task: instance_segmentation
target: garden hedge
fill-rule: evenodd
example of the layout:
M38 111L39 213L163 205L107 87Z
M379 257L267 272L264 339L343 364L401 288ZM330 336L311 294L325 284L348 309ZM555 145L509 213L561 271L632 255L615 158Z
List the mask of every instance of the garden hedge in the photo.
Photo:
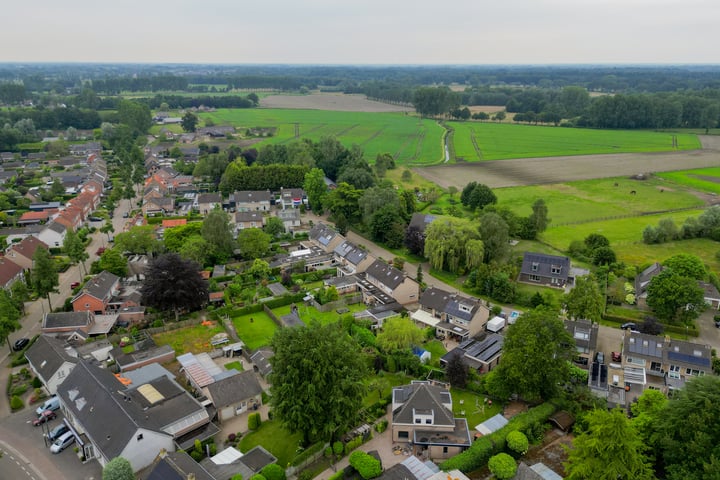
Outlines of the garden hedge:
M355 468L364 480L368 480L380 476L382 472L382 466L379 460L364 452L359 450L352 453L349 458L349 462L352 467Z
M464 452L443 462L440 467L444 472L456 469L466 473L485 467L490 458L495 454L503 452L505 448L507 434L515 430L523 432L537 423L545 423L556 410L556 405L547 402L515 416L510 420L506 426L489 435L479 438Z

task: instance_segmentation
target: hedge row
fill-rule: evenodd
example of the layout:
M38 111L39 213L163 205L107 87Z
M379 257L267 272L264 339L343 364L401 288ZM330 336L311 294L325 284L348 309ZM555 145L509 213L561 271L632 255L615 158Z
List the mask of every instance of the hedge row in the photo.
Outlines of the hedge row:
M665 332L678 334L681 335L688 335L698 337L699 335L699 331L696 325L694 324L687 327L683 325L673 325L662 323ZM638 320L634 318L606 314L603 318L604 320L616 323L619 325L630 322L638 324Z
M444 471L458 469L465 473L484 467L493 455L505 451L506 435L512 431L519 431L523 432L537 423L545 423L556 410L556 405L548 402L531 409L512 418L506 426L489 435L479 438L464 452L443 462L439 467Z
M291 465L296 466L302 465L307 459L319 452L325 449L327 443L323 442L319 442L312 445L300 453L291 460Z

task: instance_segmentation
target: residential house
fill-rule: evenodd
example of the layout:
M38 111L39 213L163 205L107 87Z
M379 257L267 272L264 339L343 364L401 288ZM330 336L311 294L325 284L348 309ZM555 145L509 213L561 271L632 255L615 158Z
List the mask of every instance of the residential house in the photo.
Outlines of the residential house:
M235 236L241 230L249 228L262 228L265 224L265 219L262 213L255 211L236 211L233 217L235 225Z
M637 275L635 279L635 291L636 301L639 306L644 306L647 298L647 289L652 278L660 274L664 268L659 262L655 262Z
M326 253L331 253L344 241L344 237L331 227L321 222L316 223L310 231L309 236L310 241L315 245L320 248Z
M6 256L15 263L28 270L33 268L34 264L33 257L38 248L42 248L48 251L48 246L43 242L34 236L26 236L21 242L11 245L6 251Z
M419 300L419 309L411 314L411 318L422 327L430 326L436 329L436 335L454 339L460 341L468 339L483 331L490 317L489 308L477 299L466 297L455 293L451 293L435 287L430 287L423 292Z
M16 223L19 225L37 225L42 224L47 222L49 218L51 212L46 210L42 211L31 211L23 213Z
M351 275L363 272L375 261L375 257L371 255L365 250L358 247L350 241L344 241L333 250L334 260L338 265L338 276Z
M564 325L566 330L574 338L576 353L574 360L575 363L584 368L588 368L594 357L595 352L597 348L598 335L599 331L599 325L589 320L582 319L578 320L564 320Z
M537 284L561 288L564 288L570 279L570 259L567 257L563 257L538 253L526 252L524 254L519 281L526 283Z
M210 127L201 127L196 130L197 135L201 136L214 137L216 138L225 137L229 134L231 135L236 132L234 126L212 126Z
M68 228L73 231L76 231L82 226L83 222L82 212L77 208L73 207L69 207L59 213L61 214L54 218L54 221L63 225L67 231Z
M141 368L171 362L175 360L175 352L171 346L167 345L157 346L151 341L142 341L135 344L135 350L127 353L120 347L113 348L110 354L115 360L119 371L125 374L129 372L134 372Z
M277 211L276 215L283 223L286 233L290 233L298 230L301 226L301 219L299 211L296 209L289 209L285 210L281 210Z
M63 246L67 228L63 223L52 221L45 225L38 235L39 240L52 248L59 248Z
M281 187L278 201L280 205L283 210L290 208L299 208L303 204L307 204L307 197L303 189L299 188L294 188L286 189Z
M499 364L504 342L504 336L494 333L489 333L483 340L467 339L462 342L455 348L443 356L440 360L441 365L446 368L449 362L455 357L459 357L464 364L480 373L487 373Z
M158 198L149 198L145 200L142 206L143 214L147 216L160 215L168 214L174 212L175 206L174 198L170 197L162 197Z
M189 479L198 480L221 480L231 477L216 477L211 474L188 454L184 451L170 452L163 450L157 456L151 465L138 477L142 480L185 480Z
M219 380L207 386L209 397L218 413L218 421L222 423L246 412L250 410L256 410L262 403L261 397L262 389L254 371L248 370Z
M716 287L712 284L707 282L703 282L699 281L698 284L703 290L703 294L705 302L713 309L716 310L720 309L720 293Z
M54 201L56 202L43 202L33 203L28 207L30 211L43 211L48 210L55 211L59 209L61 205L60 202Z
M418 302L419 284L413 279L409 277L402 271L380 260L376 260L365 269L365 279L373 285L381 290L402 305ZM371 301L366 300L366 303L376 303Z
M139 385L134 383L127 385L107 369L81 360L57 390L66 419L73 428L86 459L96 459L102 467L114 458L121 456L129 461L135 473L150 465L160 451L174 452L177 444L184 449L189 447L195 439L203 440L219 431L211 428L209 415L204 407L178 384L164 375Z
M107 271L103 271L87 282L79 293L72 299L73 309L76 312L82 312L89 311L98 314L104 314L109 313L109 306L111 299L119 293L119 277Z
M232 447L227 448L213 457L203 459L200 464L218 480L228 479L238 475L244 479L249 479L261 472L263 468L276 462L277 458L261 446L257 446L244 453L243 453Z
M408 229L413 229L420 235L424 237L427 226L434 221L437 217L433 215L416 212L412 216L410 221L408 225Z
M216 208L222 208L222 195L219 193L204 193L200 194L196 197L196 204L194 205L201 214L205 215L207 214Z
M458 454L470 447L471 439L466 419L454 417L452 398L447 386L432 383L425 381L413 381L411 384L393 388L392 399L392 442L406 443L412 446L415 455L432 459L446 459Z
M17 281L24 281L24 271L22 267L9 259L0 256L0 288L8 289Z
M230 208L234 207L236 211L269 211L273 203L271 194L269 190L265 191L235 191L230 202Z
M26 350L25 355L33 372L43 383L48 392L52 395L56 394L58 385L64 381L78 362L78 354L75 349L62 340L46 335L40 335L32 345Z

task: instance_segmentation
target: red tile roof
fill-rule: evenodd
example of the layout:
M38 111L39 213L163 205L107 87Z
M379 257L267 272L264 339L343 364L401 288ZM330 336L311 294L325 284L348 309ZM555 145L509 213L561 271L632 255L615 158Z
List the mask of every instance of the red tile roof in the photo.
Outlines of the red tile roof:
M10 260L6 258L0 257L0 287L5 287L11 279L15 278L23 269L23 268L18 265Z
M40 220L47 220L49 216L49 212L44 210L42 211L30 211L25 213L20 217L19 221Z
M12 245L11 249L23 256L29 259L32 259L37 249L37 248L41 247L47 250L49 246L34 236L31 235L26 237L20 242L16 244Z
M163 220L162 223L162 227L168 228L185 225L187 224L187 219L171 219L167 220Z

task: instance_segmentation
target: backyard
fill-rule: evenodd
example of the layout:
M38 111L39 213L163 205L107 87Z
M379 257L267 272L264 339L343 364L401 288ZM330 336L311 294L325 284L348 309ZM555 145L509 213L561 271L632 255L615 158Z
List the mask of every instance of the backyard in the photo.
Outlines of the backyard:
M154 334L153 339L158 346L163 345L170 345L177 354L190 353L198 353L211 351L213 348L210 342L213 336L219 333L225 332L224 327L217 322L212 322L206 325L201 324L190 326L161 333Z
M292 459L297 455L297 450L300 444L302 437L300 433L293 434L283 427L278 419L264 421L256 431L247 433L241 440L240 445L240 450L245 453L256 446L260 445L272 453L277 459L277 464L283 466L287 466Z

